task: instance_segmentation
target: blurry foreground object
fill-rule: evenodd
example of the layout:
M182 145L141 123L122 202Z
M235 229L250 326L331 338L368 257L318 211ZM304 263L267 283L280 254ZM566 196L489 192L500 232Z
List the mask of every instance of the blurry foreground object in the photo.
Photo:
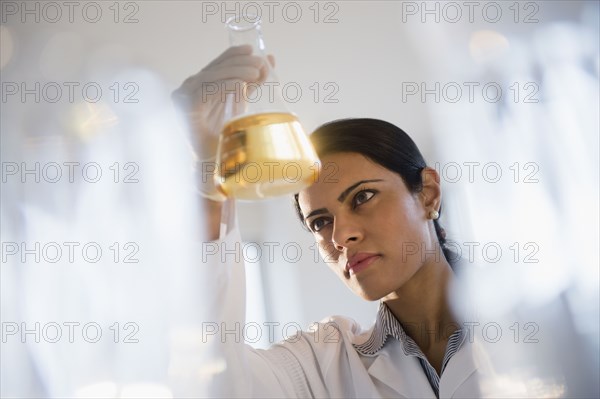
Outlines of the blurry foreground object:
M104 98L79 98L75 89L72 102L65 94L55 102L45 101L48 91L36 96L35 87L49 87L54 76L40 76L38 66L28 58L15 56L2 66L3 87L27 88L28 94L7 95L2 105L2 171L1 210L2 262L0 272L2 338L0 356L1 397L92 397L113 398L136 397L180 397L184 394L171 382L194 368L192 361L207 365L196 333L203 320L211 319L204 313L205 295L211 298L210 287L198 288L206 280L200 255L203 238L198 228L203 221L197 209L193 165L194 159L184 130L178 131L168 92L157 74L118 60L104 68L76 69L68 79L75 84L101 88ZM2 26L2 32L10 32L22 46L40 47L47 42L64 49L75 35L82 43L76 56L84 59L93 58L94 46L86 46L84 35L25 31L29 26ZM202 378L196 378L197 386L179 385L181 389L201 395ZM63 71L60 58L49 52L57 71ZM181 338L193 335L195 343Z
M467 265L454 292L458 309L476 305L480 316L469 326L471 333L484 340L497 374L481 387L485 395L492 397L561 397L576 398L599 397L600 321L598 232L599 212L599 35L597 2L543 2L538 5L547 15L564 13L568 7L580 7L580 21L547 21L527 26L530 34L517 33L512 24L494 26L494 31L463 32L461 40L447 42L449 55L469 47L473 59L462 58L450 63L442 62L424 48L423 53L432 69L428 73L440 81L476 82L478 88L485 85L503 89L495 98L462 96L440 104L430 103L438 152L437 160L446 200L445 216L454 230L449 235L462 240L451 245ZM443 41L449 31L420 32L433 41Z

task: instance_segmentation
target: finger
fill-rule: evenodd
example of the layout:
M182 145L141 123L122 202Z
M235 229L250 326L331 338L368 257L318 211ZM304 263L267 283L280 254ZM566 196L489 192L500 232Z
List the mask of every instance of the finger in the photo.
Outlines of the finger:
M214 94L218 91L225 89L226 90L236 90L244 82L257 82L260 76L260 72L257 68L243 67L235 66L221 69L213 72L207 72L205 76L206 80L197 80L193 82L186 88L186 92L191 93L204 93L203 96ZM239 82L236 84L229 84L232 82Z
M228 66L247 66L254 67L258 69L263 65L264 61L262 57L250 55L236 55L238 56L233 56L223 60L221 63L210 68L206 68L203 70L216 69Z
M249 82L254 82L258 80L260 76L260 69L258 68L247 66L227 66L214 71L207 71L204 77L206 82L214 82L226 80L230 80L234 79Z
M275 59L274 55L270 54L266 56L268 57L267 58L269 62L274 69L275 66Z
M206 67L197 73L185 79L180 88L181 89L195 90L200 83L205 82L210 82L215 80L231 78L235 78L235 76L223 76L223 71L224 67L246 67L258 69L262 66L264 62L262 58L257 56L241 55L239 56L234 56L224 60L221 64L210 67ZM233 72L229 71L229 75Z
M202 72L190 78L186 79L179 90L183 92L190 93L212 86L221 84L219 82L227 80L236 80L250 82L256 82L260 77L260 72L259 68L248 66L235 66L229 66L217 68L213 70L202 71Z
M223 60L233 56L242 55L248 55L252 53L252 46L248 45L242 45L240 46L234 46L230 47L206 66L205 69L220 64Z
M203 82L208 82L216 80L232 78L236 78L236 76L232 76L231 74L236 72L231 70L225 71L225 67L236 67L253 68L258 71L264 64L264 59L258 56L244 55L230 57L224 60L219 64L204 68L196 74L185 80L182 86L191 87L195 88L197 85L196 80ZM246 72L243 77L253 80L251 81L258 79L251 74L249 76ZM229 77L225 75L229 73Z
M260 65L260 57L250 56L252 49L250 45L243 45L241 46L231 47L197 73L189 77L182 83L182 87L186 86L190 86L193 82L195 80L203 77L201 75L207 70L213 69L218 65L224 63L227 65L253 65L258 68Z

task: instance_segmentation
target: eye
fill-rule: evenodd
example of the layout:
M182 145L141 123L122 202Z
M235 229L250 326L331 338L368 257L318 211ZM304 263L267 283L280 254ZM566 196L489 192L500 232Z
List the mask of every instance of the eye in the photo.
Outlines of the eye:
M355 195L353 199L353 203L352 203L354 207L358 206L368 201L375 195L376 191L374 190L370 190L366 189L368 190L363 190L359 192Z
M322 217L314 219L311 223L310 221L310 227L313 232L317 232L321 230L322 228L328 224L328 219L323 217Z

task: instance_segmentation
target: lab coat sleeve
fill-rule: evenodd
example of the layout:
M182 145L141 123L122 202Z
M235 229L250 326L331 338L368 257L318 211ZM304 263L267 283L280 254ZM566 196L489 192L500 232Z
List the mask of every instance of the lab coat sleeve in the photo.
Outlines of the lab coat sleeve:
M206 291L211 292L212 298L206 297L206 308L210 312L209 319L205 321L210 328L203 331L203 348L200 355L203 361L199 366L202 371L200 388L196 395L206 397L299 397L327 396L320 374L318 362L313 349L304 334L300 334L293 344L288 343L275 345L267 350L257 350L246 344L242 335L245 319L245 277L240 235L237 227L234 201L228 200L223 207L221 230L221 237L218 243L220 252L219 261L209 267L214 267L213 279Z

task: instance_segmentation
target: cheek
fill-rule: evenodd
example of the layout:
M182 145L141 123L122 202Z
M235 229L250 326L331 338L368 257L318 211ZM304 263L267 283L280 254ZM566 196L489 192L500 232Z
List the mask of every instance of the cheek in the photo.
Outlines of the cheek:
M321 258L328 266L333 267L336 265L339 258L340 252L335 249L331 241L322 240L318 240L317 242Z
M378 231L386 235L380 238L385 242L394 242L393 247L400 252L403 246L415 244L418 246L424 238L424 233L423 228L427 226L422 219L421 211L414 203L411 199L397 199L386 207L378 210L379 214L378 224L379 226Z

